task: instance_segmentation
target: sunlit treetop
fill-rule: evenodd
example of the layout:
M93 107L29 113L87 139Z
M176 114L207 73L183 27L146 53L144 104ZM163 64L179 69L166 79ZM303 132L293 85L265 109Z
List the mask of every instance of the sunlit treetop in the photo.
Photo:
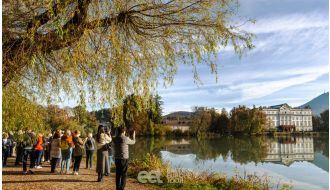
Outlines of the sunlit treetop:
M65 94L69 98L79 96L79 92L89 98L88 102L114 105L121 101L127 94L140 94L147 99L156 86L158 78L162 78L166 85L171 84L179 63L191 65L195 81L199 80L195 64L205 64L210 66L211 72L216 75L216 64L211 61L218 52L228 45L232 45L237 54L241 55L244 50L254 48L251 42L253 35L241 29L240 25L249 19L240 20L240 24L232 21L237 14L238 0L109 0L101 0L97 1L83 0L3 0L3 87L8 88L12 86L18 87L26 96L44 99L50 102L58 101L59 94Z

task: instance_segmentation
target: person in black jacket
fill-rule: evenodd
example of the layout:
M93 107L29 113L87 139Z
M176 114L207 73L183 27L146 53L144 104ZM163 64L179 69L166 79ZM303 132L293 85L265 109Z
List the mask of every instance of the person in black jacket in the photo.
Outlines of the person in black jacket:
M14 136L12 131L11 130L8 134L8 138L11 142L9 156L12 157L13 157L13 152L15 143L14 140Z
M22 145L23 141L23 136L24 134L22 130L20 130L15 134L14 138L16 142L16 155L15 166L18 166L22 161L23 153L23 149Z
M22 158L23 166L23 174L27 174L29 172L30 174L34 174L34 173L31 169L34 168L34 161L33 148L36 143L36 137L32 131L28 129L27 129L23 137L22 148L23 146L23 160ZM29 157L30 159L30 169L28 172L27 169L27 162Z
M86 157L86 169L92 169L93 157L94 150L96 149L96 145L95 140L93 137L92 133L88 133L88 136L85 141L86 141L85 145Z
M7 159L10 155L10 149L12 145L13 144L11 139L10 139L8 134L5 131L2 136L2 163L3 167L5 167L7 162Z

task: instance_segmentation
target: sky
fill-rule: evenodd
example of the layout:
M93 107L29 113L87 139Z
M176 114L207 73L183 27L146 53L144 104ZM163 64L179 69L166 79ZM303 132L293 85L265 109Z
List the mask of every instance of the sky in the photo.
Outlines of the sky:
M209 66L200 65L198 69L202 84L197 86L194 82L191 66L179 64L173 85L165 88L160 84L157 90L163 101L163 115L176 111L192 111L193 106L204 106L218 109L225 108L229 110L238 105L254 106L267 106L286 103L292 106L298 106L303 104L323 93L329 91L329 0L240 0L239 16L248 19L256 19L256 24L246 24L241 27L245 30L253 33L257 36L253 39L254 49L245 53L240 59L230 47L219 50L216 62L218 66L218 82L215 76L211 74ZM72 107L77 104L78 100L67 100L61 106L68 106ZM87 104L87 110L99 109Z
M219 109L224 108L229 109L239 105L254 106L266 106L284 103L294 106L298 106L329 90L329 0L240 0L239 16L256 19L256 23L244 25L244 29L256 35L253 42L256 47L239 58L230 47L220 50L216 61L218 65L218 82L216 82L215 76L211 74L209 66L199 66L199 72L203 85L197 86L194 82L191 67L180 64L172 86L165 88L160 85L158 92L164 102L163 110L164 114L176 111L191 111L193 106L205 106Z

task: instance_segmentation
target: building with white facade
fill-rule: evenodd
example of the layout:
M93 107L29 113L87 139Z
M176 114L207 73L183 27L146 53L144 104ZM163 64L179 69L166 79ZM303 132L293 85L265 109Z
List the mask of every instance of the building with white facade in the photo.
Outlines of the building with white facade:
M293 108L291 107L287 104L282 104L278 105L262 108L263 112L266 114L267 118L267 126L268 126L270 130L278 130L276 129L291 131L311 131L313 130L312 119L312 110L308 108L300 109L302 108Z

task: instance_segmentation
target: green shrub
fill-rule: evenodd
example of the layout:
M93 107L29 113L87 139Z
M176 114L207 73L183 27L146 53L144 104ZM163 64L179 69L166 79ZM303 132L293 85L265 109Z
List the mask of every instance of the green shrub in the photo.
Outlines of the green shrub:
M129 170L129 175L136 178L140 171L146 171L157 170L161 172L161 179L164 183L159 184L155 183L157 185L163 188L170 189L189 189L217 190L221 189L232 190L242 189L247 190L266 190L270 189L269 184L269 178L266 176L247 175L242 177L238 175L228 178L225 176L215 173L203 172L197 173L193 171L178 169L173 170L168 162L164 162L157 156L152 154L148 154L141 160L133 160L130 165ZM170 172L176 176L180 176L182 180L182 183L169 183L167 180L168 172ZM278 187L279 190L288 190L292 189L292 185L284 184Z

